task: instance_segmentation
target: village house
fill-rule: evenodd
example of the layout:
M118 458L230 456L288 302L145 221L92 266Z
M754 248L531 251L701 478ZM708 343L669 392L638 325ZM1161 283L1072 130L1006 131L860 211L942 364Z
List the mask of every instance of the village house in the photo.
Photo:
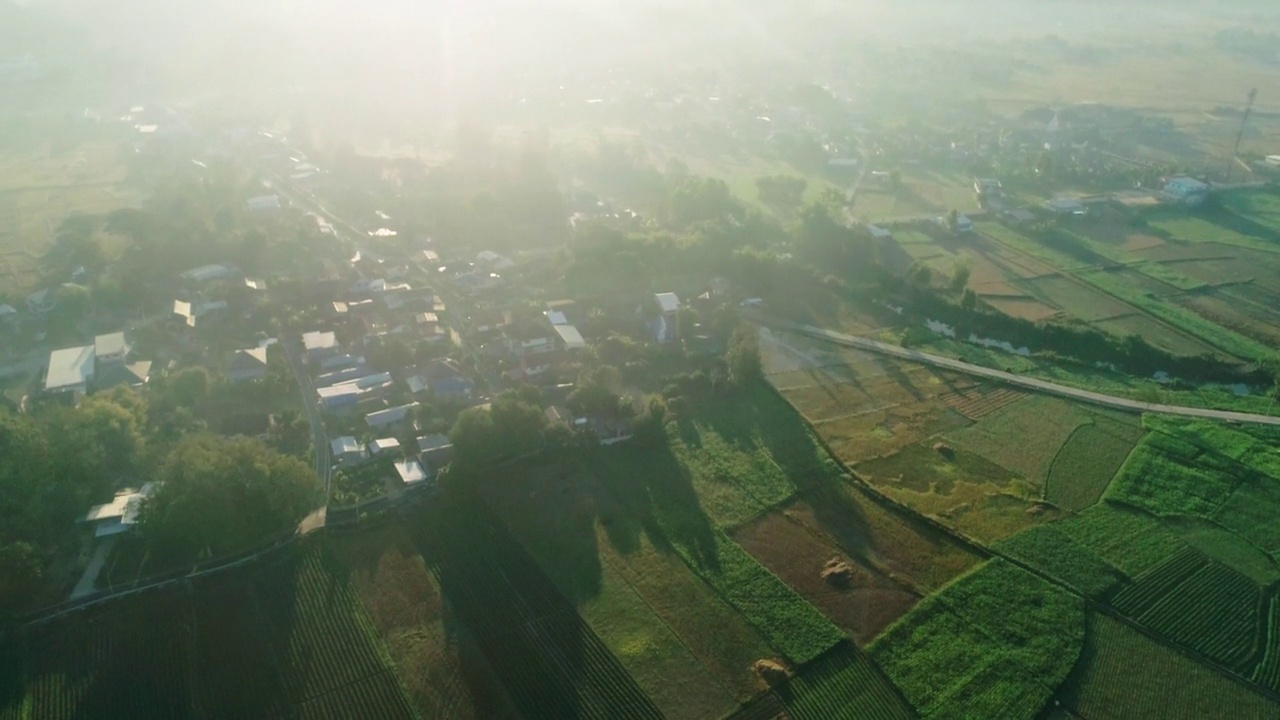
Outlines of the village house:
M235 351L228 366L227 379L234 383L257 380L265 377L268 363L267 358L267 350L264 346L259 348L243 349Z
M347 465L358 463L367 458L367 451L354 436L342 436L332 440L330 444L331 454L334 464Z
M365 419L370 428L381 428L407 421L410 416L410 411L418 406L417 401L407 404L389 408L366 414Z
M93 506L80 521L93 527L95 537L100 538L116 535L131 531L136 527L143 502L159 488L159 482L148 482L139 489L126 489L117 493L111 502Z
M650 323L650 329L656 342L667 343L674 341L679 335L678 320L678 314L681 307L680 299L674 292L655 294L653 299L657 306L658 314Z

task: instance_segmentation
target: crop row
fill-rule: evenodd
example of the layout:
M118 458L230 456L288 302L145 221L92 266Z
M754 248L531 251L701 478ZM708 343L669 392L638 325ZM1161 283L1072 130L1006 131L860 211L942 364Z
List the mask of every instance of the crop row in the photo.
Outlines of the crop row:
M1273 595L1269 604L1267 619L1267 628L1265 654L1255 671L1253 678L1255 682L1276 691L1280 691L1280 595Z
M347 583L323 569L319 552L309 554L288 572L265 576L258 590L259 601L283 671L283 681L295 703L299 703L378 672L383 666L374 646L358 622L358 607Z
M519 709L529 718L595 717L660 718L661 714L618 661L514 539L475 512L464 522L456 514L434 513L431 521L409 528L430 562L438 583L496 671Z
M354 717L371 717L386 718L390 717L411 718L414 714L400 687L394 671L389 668L359 682L346 685L305 703L298 707L293 717L297 720L343 720Z
M1115 594L1112 599L1112 605L1121 612L1131 617L1138 617L1175 587L1207 565L1208 561L1200 553L1185 547L1159 565L1138 577L1132 584L1125 587Z
M793 720L892 720L912 718L913 713L888 680L870 659L849 642L842 642L830 651L808 665L787 684L781 695Z
M1137 619L1143 624L1238 670L1246 670L1253 655L1258 635L1260 589L1250 579L1221 564L1210 563L1153 605Z

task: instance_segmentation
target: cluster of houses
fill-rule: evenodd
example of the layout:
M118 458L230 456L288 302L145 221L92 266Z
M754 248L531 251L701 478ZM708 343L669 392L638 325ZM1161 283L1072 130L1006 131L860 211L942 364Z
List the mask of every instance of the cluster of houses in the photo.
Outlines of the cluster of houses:
M104 390L120 385L140 387L148 381L151 369L151 361L128 362L132 346L126 341L125 332L97 335L93 344L59 349L51 352L45 375L44 388L46 392L83 394L93 390Z
M453 459L454 449L447 436L439 433L417 437L413 448L406 448L396 437L381 437L363 445L355 436L343 436L332 440L330 450L333 462L339 469L355 467L385 457L395 458L392 465L400 482L407 487L430 481Z

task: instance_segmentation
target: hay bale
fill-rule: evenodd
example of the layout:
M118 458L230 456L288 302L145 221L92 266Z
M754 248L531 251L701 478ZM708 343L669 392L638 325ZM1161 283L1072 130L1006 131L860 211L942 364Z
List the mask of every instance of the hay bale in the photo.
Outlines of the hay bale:
M851 582L853 574L853 567L847 562L838 557L834 557L826 562L820 574L821 578L829 584L835 587L842 588L847 587Z
M780 663L776 661L768 659L761 659L754 663L752 668L754 673L770 687L774 687L785 682L789 678L790 674L786 667Z
M934 452L948 460L953 460L955 455L955 449L946 443L938 442L931 447Z

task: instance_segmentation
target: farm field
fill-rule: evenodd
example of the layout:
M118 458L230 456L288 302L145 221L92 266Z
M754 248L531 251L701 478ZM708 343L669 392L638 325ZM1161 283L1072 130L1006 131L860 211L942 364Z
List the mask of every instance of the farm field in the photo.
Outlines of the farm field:
M1002 560L991 560L924 601L869 646L870 653L924 718L977 717L1036 718L1073 667L1083 644L1085 631L1084 608L1080 599Z
M926 442L906 447L893 455L857 465L857 471L888 496L981 542L990 543L1013 534L1031 525L1052 520L1057 512L1039 506L1035 488L1012 472L974 453L945 446L935 450Z
M1135 420L1127 417L1122 420L1111 419L1097 414L1091 414L1090 422L1077 427L1054 458L1050 466L1046 482L1045 499L1066 510L1079 511L1097 502L1141 436L1143 430Z
M1093 551L1083 546L1056 526L1051 524L1034 527L993 546L1005 555L1028 565L1085 596L1098 599L1123 581L1125 575Z
M126 187L124 163L118 143L92 142L69 148L38 145L0 154L0 290L17 293L31 292L39 278L40 260L54 241L58 227L65 218L77 213L101 213L138 204L137 194Z
M23 705L22 715L45 718L126 717L189 717L201 711L218 717L341 716L356 708L387 718L416 716L342 571L320 540L309 540L255 566L195 581L195 593L165 590L116 601L33 628L20 637L27 649L22 696L9 701Z
M398 523L388 523L375 528L333 536L332 544L337 558L349 572L352 588L357 592L377 634L382 639L408 693L423 716L472 719L517 717L503 688L464 625L455 616L421 558Z
M1280 706L1244 683L1229 678L1152 640L1121 622L1102 615L1090 613L1083 651L1077 666L1056 699L1082 717L1121 720L1146 717L1186 720L1210 717L1255 718L1262 720L1280 718Z
M1081 546L1093 552L1129 576L1136 576L1160 564L1186 546L1181 539L1158 520L1140 510L1105 501L1053 524L1055 529L1065 534Z
M1078 427L1090 422L1090 415L1079 407L1065 401L1041 395L1033 395L991 413L972 426L950 432L945 437L960 448L973 452L1000 466L1013 471L1030 483L1030 494L1037 498L1043 497L1046 482L1055 457Z

